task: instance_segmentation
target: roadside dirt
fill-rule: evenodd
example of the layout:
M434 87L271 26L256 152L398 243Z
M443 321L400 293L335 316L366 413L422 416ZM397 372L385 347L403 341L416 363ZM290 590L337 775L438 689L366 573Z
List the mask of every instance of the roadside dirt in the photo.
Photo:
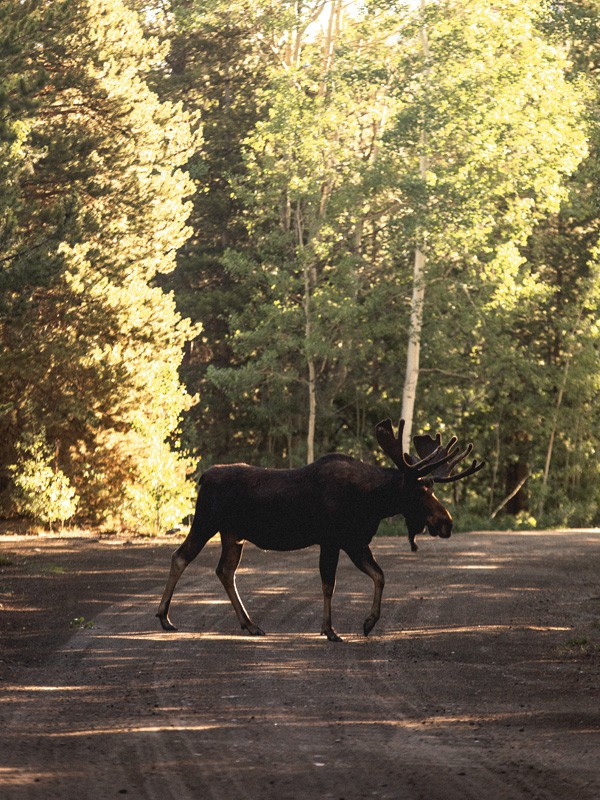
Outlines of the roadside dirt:
M179 633L163 633L154 615L176 541L0 536L0 797L4 799L100 800L124 796L154 800L306 798L424 800L516 800L597 800L600 796L600 531L457 534L446 542L421 537L419 553L411 554L405 539L377 538L372 548L387 577L382 618L368 640L358 633L371 603L372 583L342 557L334 603L334 625L346 642L335 645L318 636L321 608L318 550L275 554L247 547L237 582L254 620L268 631L265 637L240 636L235 615L214 573L220 545L211 541L180 580L171 611Z

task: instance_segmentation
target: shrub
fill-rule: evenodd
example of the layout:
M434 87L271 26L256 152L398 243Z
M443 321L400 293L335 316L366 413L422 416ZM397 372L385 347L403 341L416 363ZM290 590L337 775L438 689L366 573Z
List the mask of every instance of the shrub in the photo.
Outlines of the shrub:
M15 486L15 497L19 511L34 520L49 525L51 529L58 520L62 525L73 516L77 510L78 498L66 475L57 467L55 456L46 439L46 432L43 427L38 433L25 432L17 445L17 462L10 467Z

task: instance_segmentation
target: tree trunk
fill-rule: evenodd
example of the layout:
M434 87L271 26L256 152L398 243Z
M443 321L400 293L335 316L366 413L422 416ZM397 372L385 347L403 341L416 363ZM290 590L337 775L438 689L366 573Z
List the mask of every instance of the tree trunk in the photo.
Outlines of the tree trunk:
M305 291L304 300L305 322L305 344L307 355L308 381L308 396L309 404L307 438L307 464L314 462L314 449L316 425L317 398L316 385L316 369L314 359L310 352L312 331L311 306L311 298L314 285L314 270L308 265L304 265L304 277Z
M527 464L520 460L515 463L509 463L507 467L506 484L506 490L509 498L505 505L506 512L514 517L522 511L528 511L528 496L524 486L529 473Z
M314 449L316 422L316 373L314 360L308 358L308 380L309 402L308 430L307 435L307 464L314 462Z
M405 421L404 435L405 439L404 449L408 450L411 439L419 371L420 350L424 308L426 264L424 234L421 234L421 241L417 242L414 264L413 277L413 290L411 304L410 326L407 350L406 369L402 400L402 417ZM429 159L426 152L427 140L425 130L421 130L420 138L419 171L421 179L425 181L429 164ZM423 23L420 32L421 45L426 62L429 57L429 46L426 28ZM421 0L421 9L425 8L427 0ZM424 69L428 71L427 63Z
M308 376L307 380L309 405L308 414L307 441L307 464L314 462L314 449L316 425L317 398L316 383L316 373L315 360L311 353L312 323L312 296L316 283L316 271L313 264L303 263L304 285L303 307L305 318L305 335L304 339ZM298 251L302 256L304 249L304 226L300 204L297 201L295 211L296 234Z
M319 86L319 94L324 95L326 89L325 78L332 65L334 45L336 41L340 36L342 23L342 0L331 0L328 23L323 44L321 70L321 78Z
M421 249L416 248L413 277L413 291L411 305L410 327L407 351L406 369L402 400L402 417L405 421L405 449L408 450L411 437L419 371L420 350L425 288L425 276L426 258Z

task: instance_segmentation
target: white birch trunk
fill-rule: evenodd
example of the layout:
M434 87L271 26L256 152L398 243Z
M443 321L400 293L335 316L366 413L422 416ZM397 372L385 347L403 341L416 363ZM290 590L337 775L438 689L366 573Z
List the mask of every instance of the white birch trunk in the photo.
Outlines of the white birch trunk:
M317 396L315 360L310 353L312 330L312 296L316 282L315 266L305 263L303 267L304 279L304 287L303 308L305 316L305 340L307 368L307 380L309 407L308 414L307 445L307 464L314 462L314 449L316 426ZM295 217L298 252L302 253L304 249L304 227L299 203L297 201Z
M424 238L422 235L421 241L416 245L413 274L413 286L405 378L402 399L402 417L405 421L404 436L404 449L408 451L411 439L419 371L420 353L424 308L426 268L426 260ZM426 151L427 141L425 131L421 131L420 140L419 170L421 179L425 181L429 165L429 161ZM429 59L429 46L426 29L423 24L420 33L421 44L425 58ZM421 0L421 8L425 8L426 0Z
M317 397L316 378L316 370L314 358L307 351L308 385L308 395L309 405L307 439L307 464L314 462L314 450L316 426ZM312 332L311 305L311 300L314 284L314 277L313 270L307 265L304 266L304 285L305 291L304 300L305 322L305 343L308 351L310 347Z
M424 304L426 259L422 249L416 248L413 275L413 290L411 304L410 328L409 332L405 378L402 399L402 417L405 421L404 436L405 436L404 447L407 452L411 438L419 371L420 351Z

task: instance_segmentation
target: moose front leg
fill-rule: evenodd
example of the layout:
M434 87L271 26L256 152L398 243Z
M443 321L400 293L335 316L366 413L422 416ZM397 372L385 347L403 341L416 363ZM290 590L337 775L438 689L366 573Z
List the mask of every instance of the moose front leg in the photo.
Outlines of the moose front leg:
M381 609L381 601L385 580L383 572L375 560L369 547L365 546L359 550L355 551L346 550L348 555L357 568L369 576L374 581L374 595L372 607L369 616L365 619L363 627L364 635L367 636L375 625L380 617Z
M229 597L242 628L246 630L252 635L264 635L264 631L251 620L239 596L236 586L235 573L241 559L243 548L243 542L233 537L221 534L222 554L216 570L216 573L224 587Z
M335 580L339 557L339 548L333 547L327 547L322 544L320 552L320 558L319 565L322 583L324 602L322 627L321 628L321 635L325 635L329 641L343 641L332 627L331 610L332 598L335 588Z

